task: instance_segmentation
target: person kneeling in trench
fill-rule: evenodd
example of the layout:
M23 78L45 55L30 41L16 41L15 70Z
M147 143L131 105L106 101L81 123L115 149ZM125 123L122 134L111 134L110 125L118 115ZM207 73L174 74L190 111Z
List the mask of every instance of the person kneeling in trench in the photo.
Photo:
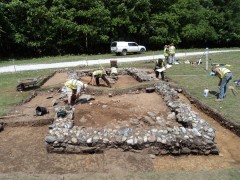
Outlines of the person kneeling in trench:
M71 110L73 105L74 104L73 99L78 100L78 99L80 96L82 91L85 91L87 87L87 84L85 84L82 82L76 79L71 79L65 82L65 84L67 93L68 101L68 106Z
M118 78L118 71L116 67L111 67L110 74L110 75L112 78L113 79L117 80Z
M159 78L159 74L161 74L161 79L164 80L164 70L166 69L166 65L163 59L158 59L155 64L155 68L154 69L156 77L157 78Z
M111 89L111 85L109 81L106 77L106 73L102 70L97 70L93 72L92 75L91 79L89 83L91 82L91 85L95 84L93 82L95 78L96 84L98 87L100 84L99 79L101 78L105 81L109 88L110 87Z

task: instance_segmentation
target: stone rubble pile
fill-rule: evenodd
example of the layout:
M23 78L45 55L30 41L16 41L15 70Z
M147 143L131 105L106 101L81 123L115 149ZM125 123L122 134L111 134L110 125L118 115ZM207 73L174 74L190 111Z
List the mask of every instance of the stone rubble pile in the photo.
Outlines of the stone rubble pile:
M201 155L216 154L220 153L214 141L215 135L215 130L204 120L197 116L199 115L192 111L190 106L179 99L177 91L172 88L165 82L160 82L155 85L156 92L161 95L172 112L168 115L168 119L174 119L179 122L179 126L168 127L154 126L155 121L161 121L162 116L160 119L150 112L143 119L149 123L148 127L135 126L121 127L113 129L105 127L100 129L96 128L88 127L73 126L73 118L74 110L68 111L65 117L58 116L59 112L65 108L57 108L55 120L48 134L45 138L48 152L69 153L93 153L102 152L107 149L112 148L120 148L126 151L147 150L149 154L160 155L171 154L175 155L186 154L199 154ZM136 78L143 78L140 80L145 81L145 74L141 75L136 69L129 68L127 72Z
M148 73L135 68L126 68L123 70L127 71L127 74L131 76L137 80L137 81L142 82L147 81L158 80L158 79L148 74Z
M118 68L118 74L121 75L129 75L136 79L136 80L140 82L149 81L158 80L158 79L150 75L146 72L140 70L136 68ZM78 77L82 77L86 76L91 72L97 69L91 69L93 70L74 72L68 72L68 76L72 77L76 77L76 73ZM106 68L107 71L110 71L110 69Z

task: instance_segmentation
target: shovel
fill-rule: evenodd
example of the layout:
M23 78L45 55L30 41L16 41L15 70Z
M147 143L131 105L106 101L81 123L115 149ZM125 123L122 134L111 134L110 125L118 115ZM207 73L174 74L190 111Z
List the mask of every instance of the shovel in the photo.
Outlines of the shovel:
M58 89L58 91L52 95L47 97L46 99L50 99L54 97L61 89Z
M233 86L229 86L229 88L232 92L234 96L237 96L235 95L239 93L234 89L234 87Z

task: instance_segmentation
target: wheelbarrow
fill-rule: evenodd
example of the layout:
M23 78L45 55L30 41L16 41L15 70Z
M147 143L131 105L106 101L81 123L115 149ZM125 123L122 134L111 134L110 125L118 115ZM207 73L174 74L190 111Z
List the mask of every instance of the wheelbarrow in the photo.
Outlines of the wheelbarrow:
M16 87L17 91L23 91L29 88L33 88L37 83L37 79L35 78L25 78L27 79L22 79L18 81L18 85Z

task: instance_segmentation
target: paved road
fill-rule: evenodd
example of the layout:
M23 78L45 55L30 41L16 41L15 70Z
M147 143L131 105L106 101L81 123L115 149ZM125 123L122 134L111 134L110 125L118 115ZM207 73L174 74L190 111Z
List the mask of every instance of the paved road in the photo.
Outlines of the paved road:
M59 68L73 67L80 66L84 66L88 65L89 66L99 64L105 64L110 63L110 60L113 60L113 58L111 59L105 59L89 60L83 61L85 60L71 62L67 62L43 64L37 64L19 65L15 65L0 67L0 73L9 72L21 71L34 70L44 69ZM114 60L116 60L119 62L117 63L126 62L130 62L146 60L150 60L159 58L163 58L163 55L154 55L152 56L133 57L127 58L129 57L123 58L114 58ZM184 57L189 56L198 55L200 56L204 53L202 52L190 52L188 53L176 53L176 58ZM217 53L232 52L236 51L240 51L240 50L223 50L219 51L209 51L210 54Z

